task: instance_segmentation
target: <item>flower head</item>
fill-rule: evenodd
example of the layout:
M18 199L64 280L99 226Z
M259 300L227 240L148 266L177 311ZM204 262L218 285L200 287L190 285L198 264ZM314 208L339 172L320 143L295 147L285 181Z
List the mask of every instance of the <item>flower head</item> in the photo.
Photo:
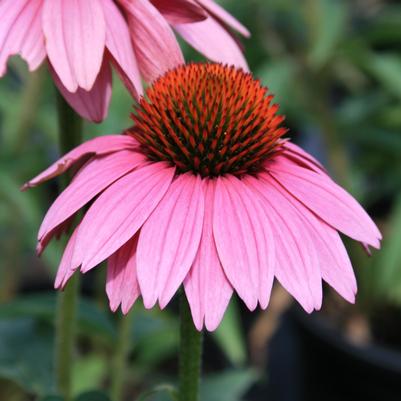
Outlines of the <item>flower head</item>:
M376 226L358 203L331 179L317 160L281 136L287 131L279 126L283 118L277 115L278 108L265 88L249 74L235 68L212 64L193 64L176 68L157 80L135 107L133 117L135 124L126 134L96 138L76 148L26 185L34 186L61 173L78 162L82 164L71 183L50 208L39 231L39 252L54 237L68 228L74 215L87 203L91 205L73 233L67 246L56 278L56 288L63 287L77 268L85 273L107 258L108 268L106 289L112 311L120 306L125 314L141 294L146 308L153 307L157 301L164 308L183 283L196 327L213 330L218 326L233 292L237 292L250 310L267 307L274 277L291 293L308 312L320 308L322 300L322 278L351 303L355 298L356 282L350 262L338 231L368 246L379 248L381 236Z
M228 28L236 30L246 36L250 35L243 26L212 0L1 0L0 5L0 76L5 75L8 57L19 53L28 63L30 70L34 70L47 59L55 82L64 97L79 114L92 121L100 121L105 118L110 100L112 80L110 65L114 67L134 97L139 98L143 93L141 77L150 82L168 70L184 63L183 56L174 34L173 29L195 48L211 60L224 62L246 68L246 62L236 41Z
M142 146L141 149L150 160L168 162L176 167L178 174L190 171L203 177L215 177L229 173L239 177L246 173L251 174L260 170L267 158L275 152L280 143L279 139L287 130L278 127L284 118L276 115L278 105L271 105L272 96L267 96L267 89L263 87L249 75L232 67L226 67L219 64L193 64L172 71L155 82L135 109L132 117L135 124L131 133Z

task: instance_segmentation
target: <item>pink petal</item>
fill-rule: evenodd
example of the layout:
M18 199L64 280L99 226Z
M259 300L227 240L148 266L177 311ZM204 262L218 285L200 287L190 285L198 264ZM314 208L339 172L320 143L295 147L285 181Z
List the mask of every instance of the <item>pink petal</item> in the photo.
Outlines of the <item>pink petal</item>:
M326 171L325 167L316 159L311 155L295 144L289 141L286 141L283 145L287 152L285 153L295 155L304 160L308 161L309 163L314 165L324 171Z
M207 20L190 24L175 24L174 27L181 36L192 46L198 51L208 58L213 61L235 66L247 71L249 70L247 63L242 52L237 43L233 38L213 17L209 17Z
M79 266L74 265L72 259L77 237L79 226L77 226L70 238L64 251L57 273L54 286L57 289L63 288L67 283Z
M213 224L214 237L219 257L226 275L234 288L250 310L254 310L259 300L262 308L266 308L269 301L274 274L275 256L275 250L270 220L264 211L261 202L254 197L246 184L232 176L228 178L218 177L216 185Z
M283 163L287 163L287 165L295 164L301 167L306 168L315 172L319 174L327 175L328 174L327 170L313 162L308 158L303 157L303 156L296 152L293 152L287 149L285 149L282 153L273 160L266 162L266 169L269 170L269 163L273 162L274 163L278 161Z
M170 24L181 23L191 23L201 21L206 19L207 15L205 11L194 1L190 0L150 0L151 2L166 19Z
M204 196L200 178L187 173L179 176L172 184L160 203L143 226L140 233L137 252L138 278L145 307L150 309L159 298L160 307L164 309L186 276L195 258L201 237L204 212Z
M205 208L202 235L197 254L191 269L184 281L185 290L190 306L195 325L198 330L202 330L204 322L206 327L209 331L215 330L220 323L233 293L233 289L226 277L219 259L213 235L213 211L215 184L215 180L206 180L204 185L205 197Z
M68 233L68 232L73 224L75 216L72 216L66 220L62 223L50 231L38 241L38 243L36 249L38 256L40 256L53 238L60 239L63 234Z
M126 12L132 39L140 70L146 80L151 82L156 79L167 71L176 67L184 63L184 59L180 48L172 30L165 19L153 5L147 0L137 0L133 1L125 0L119 0Z
M275 163L279 161L279 162L286 163L290 166L293 164L297 165L301 167L309 169L313 171L318 174L323 174L327 175L327 172L316 166L316 165L296 154L288 152L284 152L279 156L278 156L273 160L268 160L266 163L266 170L269 170L269 167L271 163Z
M250 33L246 27L245 27L237 20L223 8L212 0L196 0L200 4L218 19L237 31L245 37L249 37Z
M145 162L144 156L140 153L129 151L120 151L101 157L89 160L79 171L71 183L57 198L48 211L43 221L39 231L39 241L57 226L74 214L82 207L107 187L119 178L133 170L139 165Z
M112 57L113 62L119 67L117 69L124 82L134 97L139 98L143 93L142 83L138 67L131 40L130 34L127 23L118 8L112 0L102 0L101 3L103 8L107 30L106 33L106 45Z
M102 6L98 0L50 0L44 2L43 15L43 29L45 36L47 53L51 63L60 79L68 91L75 92L79 87L87 91L92 89L102 64L106 35L106 26Z
M110 304L110 308L114 313L121 304L122 310L124 314L128 313L135 301L140 295L140 291L137 279L136 266L136 252L138 236L136 235L124 245L115 253L109 257L108 262L106 289Z
M356 280L349 257L338 232L317 217L281 187L277 184L277 188L285 196L288 201L292 203L299 212L298 214L302 219L307 227L312 240L315 244L319 259L322 278L336 290L340 295L351 303L355 303L355 295L357 291L357 285Z
M255 196L262 200L264 205L264 209L272 221L273 236L276 244L275 248L277 261L275 272L276 277L280 282L297 300L307 312L312 312L314 308L319 309L322 301L322 294L321 275L316 250L308 231L294 208L276 188L272 179L268 177L266 180L257 179L250 177L245 180L249 186L253 188Z
M284 188L311 210L331 226L352 238L368 244L376 248L380 247L381 234L373 222L364 210L355 199L328 177L303 168L295 165L288 166L286 163L272 163L270 170L270 174L282 184Z
M138 146L136 141L130 135L109 135L95 138L84 143L75 148L66 154L37 176L23 185L22 190L34 187L48 180L61 174L70 168L72 165L86 157L94 155L98 156L126 149L134 149Z
M102 193L89 209L82 221L78 236L74 257L77 262L82 263L81 271L86 272L107 258L115 252L134 236L158 204L170 186L175 170L160 162L151 164L137 169L121 178Z
M79 87L76 92L72 93L66 89L55 72L52 67L49 67L56 85L63 96L73 109L84 118L93 122L99 123L105 119L107 115L112 92L112 75L108 60L105 58L101 69L90 91L87 91Z
M372 253L370 249L368 244L362 242L361 245L364 250L368 256L372 256Z
M43 0L1 0L0 5L0 76L4 75L8 58L12 55L19 54L28 64L30 71L35 70L43 61L46 55L41 24L41 15Z

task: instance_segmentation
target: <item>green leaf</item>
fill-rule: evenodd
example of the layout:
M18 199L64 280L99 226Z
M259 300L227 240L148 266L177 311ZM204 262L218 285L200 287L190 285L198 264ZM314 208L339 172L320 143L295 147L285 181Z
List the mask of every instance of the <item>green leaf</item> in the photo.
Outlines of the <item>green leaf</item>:
M377 89L369 93L364 92L359 95L348 97L338 106L336 111L337 117L340 121L353 129L363 123L369 121L368 125L372 124L372 120L377 116L378 111L382 110L390 103L391 105L391 100L389 95L382 92L378 94Z
M132 333L132 342L135 346L136 353L139 366L149 369L163 360L175 354L178 347L178 321L167 311L160 311L156 309L147 312L138 302L135 306ZM55 316L55 311L57 292L40 294L26 295L0 306L0 319L33 318L52 326ZM102 310L93 302L81 297L78 307L78 329L80 334L92 338L96 338L112 344L117 337L115 325L108 311ZM76 381L77 388L82 390L84 385L94 385L103 373L102 361L87 360L83 362L88 373L94 381L86 384ZM85 380L80 376L81 381Z
M211 375L204 379L201 385L201 401L241 401L243 396L250 387L257 379L257 374L251 370L234 370L232 371L228 371L221 374Z
M395 301L399 304L401 304L401 229L401 194L400 194L390 218L390 229L386 234L383 241L383 246L380 252L375 255L374 265L371 268L380 273L377 278L381 296Z
M390 44L398 45L401 40L401 27L400 23L401 17L401 5L393 4L388 3L385 7L382 7L369 24L366 24L366 29L362 32L365 40L375 45L383 45L387 46Z
M295 104L296 100L294 97L294 91L297 87L297 81L296 77L297 73L297 65L295 61L289 57L283 57L276 60L272 60L267 63L262 65L257 71L255 75L261 80L262 84L268 87L270 92L275 96L274 101L282 105L285 112L289 109L296 109Z
M106 393L98 391L92 391L81 394L77 397L76 397L74 401L111 401L109 397Z
M54 392L53 361L53 336L51 331L48 327L44 327L33 320L28 318L21 319L5 320L0 321L0 377L10 380L19 385L28 392L38 395L48 394Z
M390 54L382 54L378 55L374 54L370 54L367 58L365 68L391 93L401 99L401 57L397 54Z
M21 235L25 233L29 234L26 241L29 245L32 254L36 245L35 233L39 226L43 215L43 210L41 210L40 203L37 201L35 191L21 192L21 181L11 175L11 171L9 171L9 165L1 163L0 168L0 201L5 204L4 209L9 211L5 216L6 222L0 222L6 226L11 226L17 222L23 226L24 230L20 229ZM62 244L54 240L42 257L49 266L56 266L58 263L62 254Z
M217 329L213 334L214 338L227 357L233 365L240 366L246 362L246 349L245 342L241 328L240 316L236 299L232 299L228 307L221 323Z
M101 385L108 373L110 366L106 356L92 353L79 357L75 362L73 372L73 380L72 378L73 385L72 394L79 394L94 388L101 388Z
M172 401L177 401L178 399L178 395L177 390L174 386L166 384L161 385L157 386L156 387L152 389L141 394L137 400L138 401L146 401L150 400L150 397L156 395L162 393L163 393L168 396L168 399ZM154 398L152 397L152 401Z
M46 396L42 398L41 398L37 401L64 401L63 397L51 395L50 396Z
M28 295L20 297L6 304L0 305L0 318L25 317L33 317L50 322L54 322L56 301L57 293L53 293ZM107 340L112 341L116 336L115 328L107 313L100 309L91 301L81 298L78 307L78 327L81 333L91 336L97 337L101 337Z
M309 53L309 61L313 68L320 68L330 60L334 54L338 44L344 35L346 30L347 16L347 10L346 3L341 0L321 0L312 2L312 10L307 10L310 17L309 23L312 31L312 41Z
M178 348L179 339L178 332L178 321L170 314L165 310L161 311L156 309L149 310L145 310L143 306L138 303L134 307L133 314L134 312L133 321L132 340L135 345L137 356L137 362L142 365L146 365L148 368L158 363L169 356L174 355Z

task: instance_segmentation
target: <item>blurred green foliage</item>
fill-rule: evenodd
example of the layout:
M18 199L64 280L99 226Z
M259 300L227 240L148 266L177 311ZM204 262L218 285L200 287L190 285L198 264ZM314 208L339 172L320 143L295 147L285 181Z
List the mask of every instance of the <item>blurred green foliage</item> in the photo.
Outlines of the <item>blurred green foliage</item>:
M332 174L358 198L380 224L384 235L383 250L368 259L351 245L350 251L361 282L361 299L372 308L385 303L401 306L401 4L395 1L375 0L224 0L222 4L251 29L252 38L243 42L252 72L275 94L290 130L289 136L327 165ZM54 89L45 69L29 75L23 62L16 58L10 62L8 75L0 81L0 272L0 399L23 401L40 396L40 401L63 401L54 395L54 381L52 377L55 293L49 293L64 243L53 243L40 260L34 256L36 232L46 209L57 194L57 181L25 193L19 191L22 183L43 169L58 156L57 131ZM126 375L129 399L142 393L144 389L155 388L153 392L143 394L141 399L157 401L172 399L171 385L158 387L160 381L174 384L175 358L178 345L177 320L174 307L166 311L145 311L139 303L134 309L130 365ZM75 401L108 401L107 393L91 392L96 387L107 391L110 378L110 361L114 350L119 315L112 315L108 310L104 292L104 275L96 271L85 283L85 295L79 306L79 346L74 376ZM220 328L211 336L228 371L216 373L208 366L202 389L202 401L239 401L258 377L254 371L243 369L249 358L238 305L233 302ZM129 115L132 101L119 81L115 78L112 104L108 119L98 126L85 125L85 137L119 132L130 124ZM185 46L187 59L199 60L199 55Z

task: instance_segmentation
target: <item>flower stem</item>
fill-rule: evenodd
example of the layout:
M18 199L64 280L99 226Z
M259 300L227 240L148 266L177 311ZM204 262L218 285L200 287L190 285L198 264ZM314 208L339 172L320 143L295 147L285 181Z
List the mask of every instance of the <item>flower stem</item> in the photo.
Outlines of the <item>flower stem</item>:
M64 291L59 293L58 296L56 322L56 350L55 354L56 358L56 380L58 392L63 396L66 401L70 401L72 397L72 375L73 357L75 338L76 314L76 309L78 297L79 285L79 278L76 274L69 281Z
M70 401L72 397L72 376L73 358L75 339L76 314L79 291L79 278L76 274L69 281L64 291L59 293L58 297L56 319L56 333L55 352L56 382L58 392L64 397L65 401ZM62 155L67 152L80 143L82 134L82 119L75 113L57 91L57 100L59 131L59 144ZM61 184L65 187L68 183L68 176Z
M82 131L83 121L81 117L72 109L58 91L57 93L58 126L59 130L59 145L61 153L64 154L68 152L80 144L82 140ZM67 178L62 183L64 187L67 185L69 180L67 175L62 175Z
M114 401L120 401L123 399L124 381L125 383L127 361L131 346L131 333L133 317L133 311L131 311L126 315L121 317L119 324L118 338L115 349L111 382L111 399Z
M181 338L179 368L179 401L199 401L199 389L201 368L202 346L202 333L197 331L193 323L188 303L184 293L181 293L180 308L181 327L180 332Z

